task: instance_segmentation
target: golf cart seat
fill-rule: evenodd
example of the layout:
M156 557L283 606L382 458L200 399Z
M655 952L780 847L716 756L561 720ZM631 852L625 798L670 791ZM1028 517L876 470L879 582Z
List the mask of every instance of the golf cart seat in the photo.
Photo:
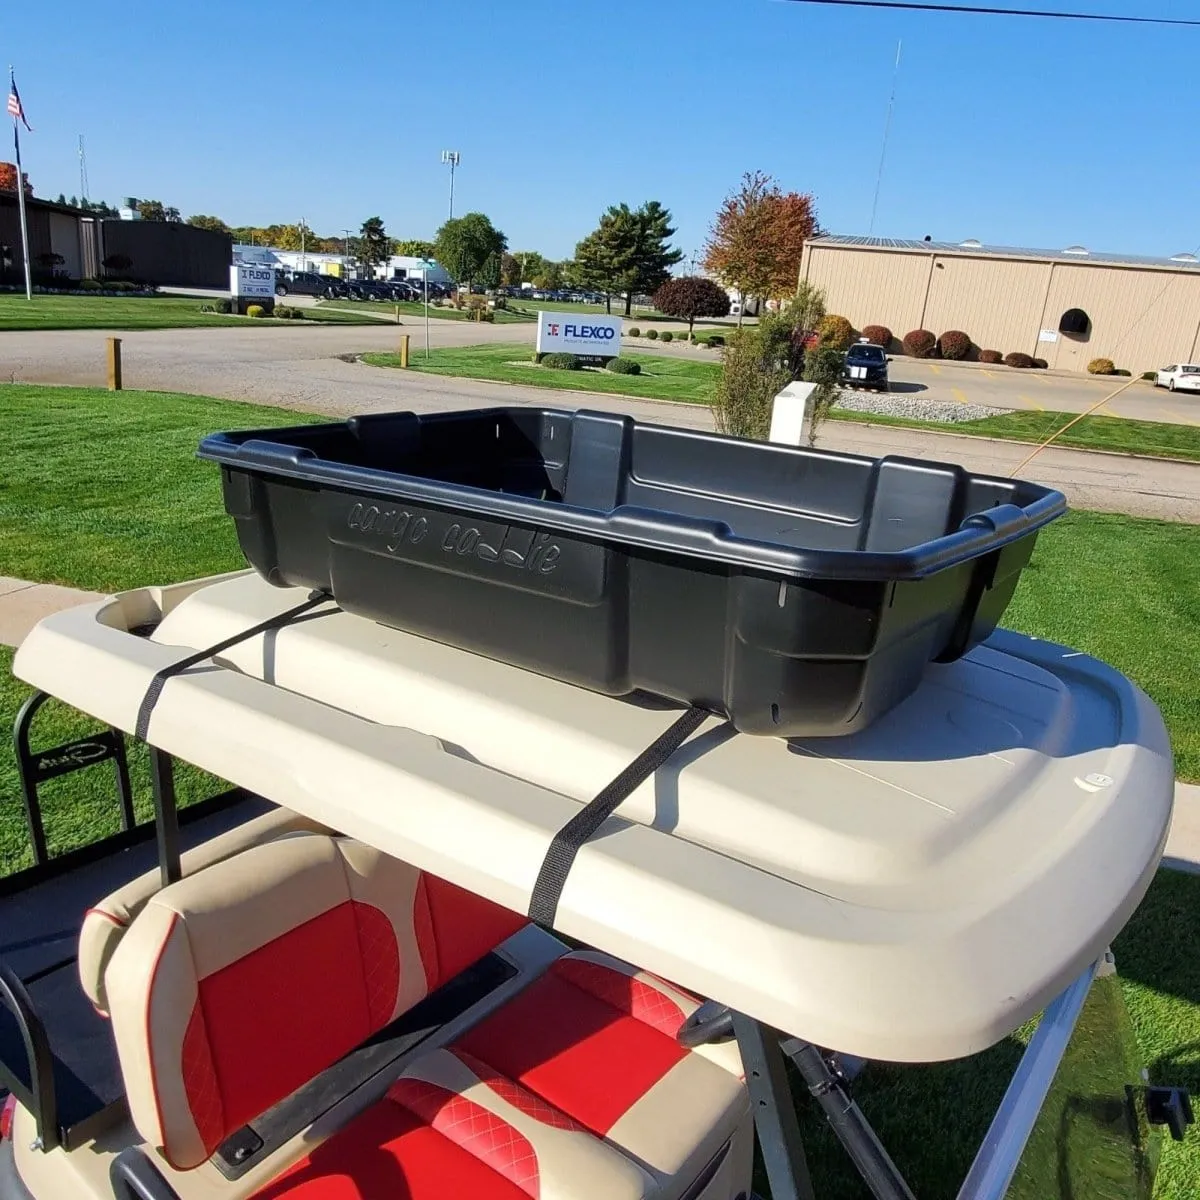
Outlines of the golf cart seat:
M208 1161L226 1138L304 1084L525 924L525 919L349 838L298 833L227 858L158 892L147 901L114 952L106 974L107 995L132 1121L151 1149L125 1151L112 1166L116 1196L142 1195L121 1182L150 1168L164 1183L163 1195L190 1196L193 1169L218 1194L267 1200L394 1196L417 1200L461 1196L481 1200L628 1198L731 1200L747 1173L754 1134L739 1061L732 1045L684 1050L674 1035L698 1002L666 984L598 953L571 953L448 1046L414 1050L369 1102L311 1129L236 1184L223 1178Z
M156 868L140 875L109 894L86 911L80 932L77 961L82 990L100 1014L107 1016L109 1006L103 977L112 956L133 920L162 886L160 871ZM284 808L275 809L206 841L181 855L183 875L188 876L250 848L295 832L329 832L325 826Z

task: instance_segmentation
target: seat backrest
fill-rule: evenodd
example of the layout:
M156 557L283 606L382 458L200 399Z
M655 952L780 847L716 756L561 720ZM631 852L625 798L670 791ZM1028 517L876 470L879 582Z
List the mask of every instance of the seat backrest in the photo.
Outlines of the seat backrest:
M113 953L135 917L162 886L159 870L154 868L118 888L87 910L81 927L77 960L81 988L99 1013L107 1016L108 1006L104 977ZM182 873L187 876L261 843L298 831L330 832L327 828L287 809L275 808L266 813L206 841L183 854L181 860Z
M116 949L105 976L112 1024L133 1123L177 1170L204 1163L224 1139L319 1073L523 925L526 919L351 839L300 832L245 851L166 888L149 900Z

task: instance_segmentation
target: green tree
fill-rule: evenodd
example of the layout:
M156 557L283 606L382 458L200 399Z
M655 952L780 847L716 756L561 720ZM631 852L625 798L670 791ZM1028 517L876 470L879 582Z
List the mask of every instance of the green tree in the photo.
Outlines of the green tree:
M429 241L413 239L393 240L393 254L428 259L434 256L434 243Z
M354 250L355 256L362 265L372 268L390 258L391 243L387 236L382 219L376 215L363 222Z
M522 281L522 272L520 260L510 253L505 251L501 259L501 282L508 287L517 287Z
M556 290L562 288L567 281L567 264L546 259L542 259L535 273L530 276L528 280L537 288L549 290Z
M670 268L682 259L682 252L667 245L674 232L669 211L656 201L651 201L632 211L626 203L609 207L601 217L597 228L576 246L574 276L582 286L605 292L607 309L610 313L612 294L625 294L625 316L631 315L634 293L654 293L670 276Z
M187 223L195 227L222 233L231 233L230 229L223 220L215 216L202 214L198 214L188 218Z
M499 279L502 256L507 247L507 240L504 234L495 228L487 216L476 211L448 220L438 231L434 246L434 257L456 282L471 284Z
M136 206L141 219L148 221L164 221L166 218L164 205L159 200L138 200Z

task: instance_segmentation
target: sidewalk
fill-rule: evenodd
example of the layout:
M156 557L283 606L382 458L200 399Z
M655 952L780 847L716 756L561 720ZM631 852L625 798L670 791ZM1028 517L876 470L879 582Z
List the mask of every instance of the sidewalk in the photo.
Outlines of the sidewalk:
M42 618L55 612L102 598L101 594L50 584L38 584L7 576L0 576L0 645L16 646Z
M102 594L50 584L39 584L0 575L0 645L16 646L42 618L55 612L103 598ZM1200 785L1176 783L1174 818L1163 861L1163 866L1200 874Z

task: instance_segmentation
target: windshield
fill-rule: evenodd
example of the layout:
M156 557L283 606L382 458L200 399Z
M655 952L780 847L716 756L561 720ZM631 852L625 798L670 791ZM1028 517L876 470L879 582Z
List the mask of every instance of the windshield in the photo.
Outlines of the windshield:
M881 363L886 359L882 348L874 345L857 345L852 347L849 352L849 357L865 361Z

